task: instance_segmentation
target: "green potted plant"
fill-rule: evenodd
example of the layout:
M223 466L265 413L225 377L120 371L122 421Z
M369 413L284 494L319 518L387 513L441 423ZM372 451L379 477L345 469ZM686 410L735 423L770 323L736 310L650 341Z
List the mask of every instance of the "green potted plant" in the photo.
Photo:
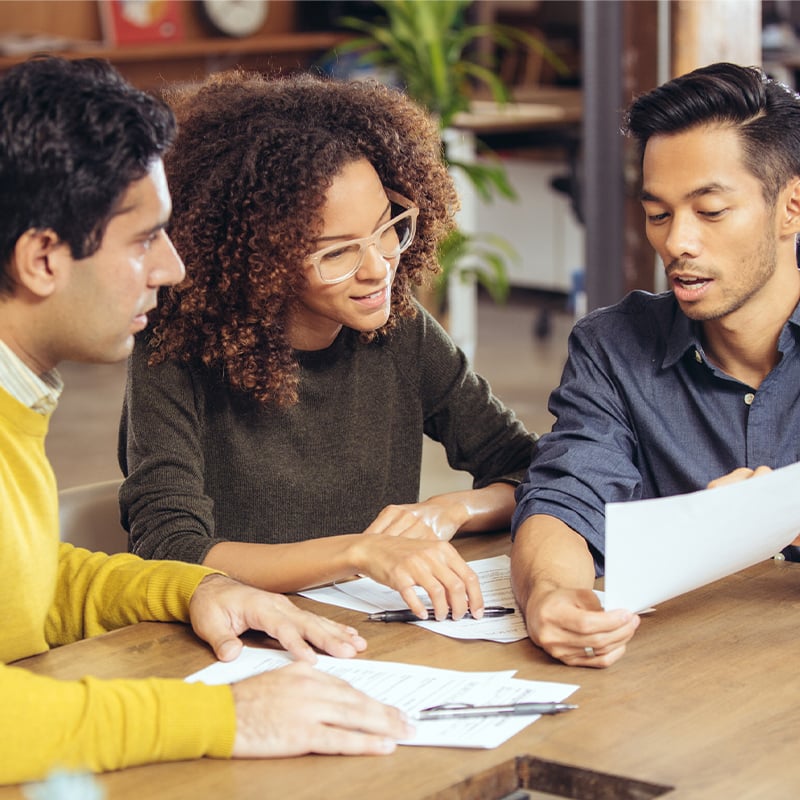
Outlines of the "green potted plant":
M467 16L473 0L375 0L385 17L370 21L348 16L339 21L342 26L364 34L337 48L338 54L357 53L362 64L389 71L410 96L429 109L437 118L444 133L451 125L458 113L468 110L477 90L488 90L494 102L505 103L510 99L509 89L497 74L493 56L482 62L477 54L479 43L488 41L500 53L521 46L535 50L561 72L565 67L540 40L518 29L498 24L471 24ZM439 302L443 301L448 281L455 276L467 280L476 279L497 302L503 301L508 294L507 259L518 257L510 244L496 236L455 230L440 248L441 271L435 293ZM503 164L489 154L479 163L452 158L444 149L450 169L462 171L480 198L487 200L498 196L517 199Z

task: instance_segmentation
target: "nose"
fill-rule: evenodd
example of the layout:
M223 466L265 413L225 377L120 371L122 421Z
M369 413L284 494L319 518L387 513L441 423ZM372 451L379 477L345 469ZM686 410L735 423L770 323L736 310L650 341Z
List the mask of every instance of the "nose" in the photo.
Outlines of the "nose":
M699 255L701 248L698 221L692 213L679 214L675 213L667 225L666 236L664 240L664 249L671 260L687 258L695 258Z
M150 255L153 263L150 275L150 284L154 287L169 285L174 285L182 281L185 275L185 267L183 262L166 232L161 230L152 246Z
M357 273L358 280L381 280L391 273L392 267L391 261L387 259L379 252L374 242L367 246Z

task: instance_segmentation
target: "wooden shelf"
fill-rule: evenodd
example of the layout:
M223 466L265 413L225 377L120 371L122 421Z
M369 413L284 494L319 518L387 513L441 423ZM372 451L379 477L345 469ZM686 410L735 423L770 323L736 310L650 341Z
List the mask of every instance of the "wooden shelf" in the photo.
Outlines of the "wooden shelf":
M347 35L333 32L297 32L239 39L219 37L164 43L111 48L88 42L79 49L60 51L54 54L69 58L95 57L106 59L113 63L124 63L140 61L171 61L189 58L223 56L241 54L274 54L317 51L323 52L346 40ZM0 69L5 69L27 59L28 55L0 56Z
M159 89L167 82L196 79L216 70L238 66L249 68L259 68L269 63L282 70L304 68L315 58L350 38L347 34L332 32L293 32L241 38L213 37L189 39L183 41L111 48L89 42L79 48L53 53L71 59L90 57L106 59L118 68L126 78L145 89ZM0 57L0 73L27 58L30 54Z

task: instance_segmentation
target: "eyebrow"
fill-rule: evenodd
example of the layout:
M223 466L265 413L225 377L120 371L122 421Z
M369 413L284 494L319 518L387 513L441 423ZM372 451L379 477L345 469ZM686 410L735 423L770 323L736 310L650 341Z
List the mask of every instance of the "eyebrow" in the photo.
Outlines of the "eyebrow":
M134 235L137 237L147 237L167 228L169 221L169 215L167 218L156 223L148 229L139 231ZM136 205L130 205L128 206L123 206L117 209L109 216L108 220L109 224L113 218L123 216L136 210Z
M317 243L329 241L335 241L342 240L347 241L356 238L364 238L362 237L353 237L352 235L342 234L343 235L321 236L316 239ZM387 211L391 211L391 202L387 202L387 204L383 211L380 215L375 227L376 229L381 224L380 221L386 215Z
M712 194L729 193L734 191L733 187L717 182L713 182L699 187L693 190L684 196L684 199L691 200L707 195ZM663 202L662 199L648 191L644 189L640 192L640 201L645 202Z

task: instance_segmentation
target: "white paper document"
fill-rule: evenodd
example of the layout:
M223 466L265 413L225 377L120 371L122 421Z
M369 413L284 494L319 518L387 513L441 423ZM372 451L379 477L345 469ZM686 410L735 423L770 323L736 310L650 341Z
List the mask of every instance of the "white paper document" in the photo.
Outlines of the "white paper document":
M621 608L638 611L726 576L775 555L800 533L800 462L758 477L717 488L664 498L606 504L605 609Z
M502 642L510 642L525 639L527 633L522 615L514 599L510 581L510 557L503 555L495 557L467 562L479 577L485 607L515 608L515 612L504 616L475 620L471 619L434 621L417 621L410 623L453 638L464 639L481 639ZM302 596L333 605L363 612L367 614L387 610L404 609L408 607L400 593L369 578L362 578L326 587L300 592ZM417 586L417 594L426 606L431 607L430 597ZM394 623L369 623L374 624L398 624Z
M328 656L318 656L316 668L342 679L366 694L382 702L400 708L411 718L422 709L447 703L470 703L476 705L492 705L522 702L561 702L578 689L578 685L522 680L513 678L514 671L494 672L464 672L391 662L383 662L360 659L339 659ZM540 717L536 716L503 717L498 716L422 721L415 721L416 737L400 743L405 745L473 748L495 748ZM230 683L292 663L287 652L246 647L234 662L218 662L187 677L186 682L201 682L212 685Z

